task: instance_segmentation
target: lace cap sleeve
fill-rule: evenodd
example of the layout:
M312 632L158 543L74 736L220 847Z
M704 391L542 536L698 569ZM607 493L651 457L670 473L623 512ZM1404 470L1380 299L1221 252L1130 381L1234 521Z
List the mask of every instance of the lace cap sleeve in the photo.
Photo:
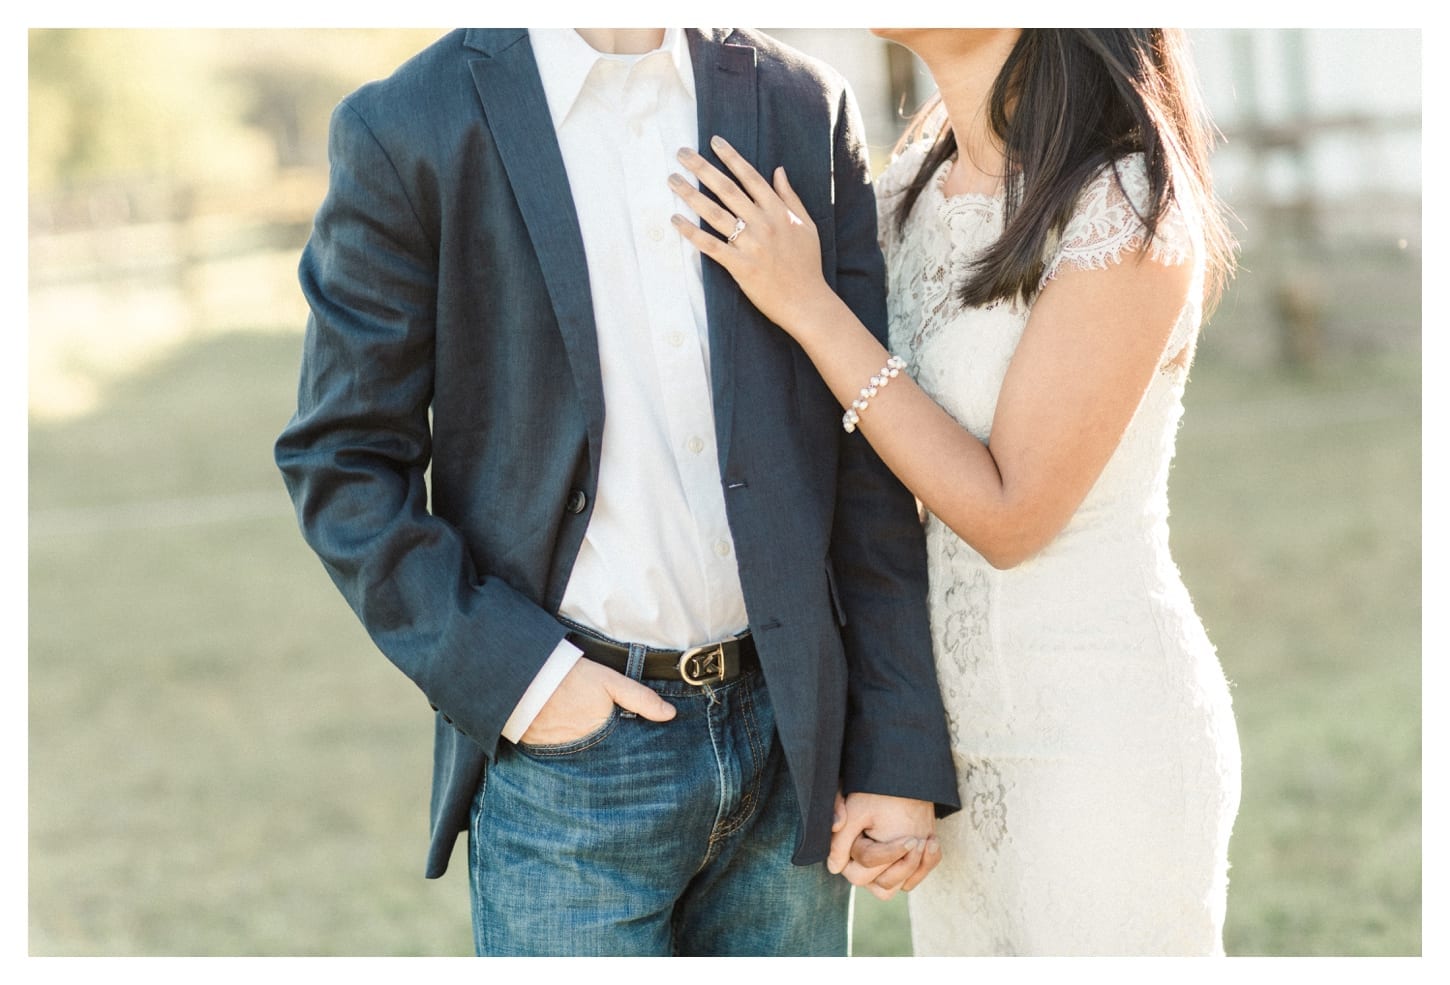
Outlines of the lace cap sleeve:
M1145 160L1141 154L1134 154L1106 167L1087 183L1067 224L1056 244L1050 249L1041 282L1044 286L1065 266L1083 269L1104 269L1111 263L1121 262L1123 254L1143 249L1146 231L1138 211L1145 210L1151 196ZM1196 252L1193 231L1180 205L1173 202L1159 221L1149 248L1149 258L1167 265L1177 265L1191 260Z

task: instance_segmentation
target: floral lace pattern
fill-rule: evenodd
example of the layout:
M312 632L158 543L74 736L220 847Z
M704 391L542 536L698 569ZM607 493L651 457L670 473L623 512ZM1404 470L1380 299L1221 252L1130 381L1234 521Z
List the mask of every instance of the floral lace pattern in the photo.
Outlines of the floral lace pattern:
M1169 553L1167 487L1186 373L1201 318L1200 304L1191 301L1179 316L1156 374L1108 465L1062 533L1037 556L1010 570L998 571L933 515L926 517L932 630L963 808L939 823L944 860L909 899L916 954L1220 954L1227 881L1227 845L1239 799L1239 749L1227 683ZM918 384L965 428L984 442L990 438L1000 388L1032 309L1022 301L962 310L954 297L974 258L1002 233L1003 201L989 196L942 196L950 162L932 176L899 237L887 215L881 220L889 283L890 343ZM1164 216L1149 243L1136 208L1147 200L1148 184L1142 158L1129 156L1088 182L1063 233L1044 259L1044 285L1066 268L1101 269L1143 249L1154 263L1194 265L1190 297L1202 296L1202 238L1192 217L1175 207ZM877 185L884 213L922 164L926 140L906 149Z
M980 835L985 845L995 851L1006 834L1006 815L1005 790L1001 775L989 761L982 760L968 765L961 780L966 796L963 806L973 827Z

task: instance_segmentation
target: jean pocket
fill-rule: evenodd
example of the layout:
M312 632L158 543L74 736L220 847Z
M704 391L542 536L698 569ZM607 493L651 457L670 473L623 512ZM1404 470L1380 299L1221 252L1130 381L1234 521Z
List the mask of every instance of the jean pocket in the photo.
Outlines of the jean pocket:
M577 754L601 743L611 735L621 719L621 708L615 704L604 722L594 729L578 738L559 743L543 744L517 743L517 749L530 756L538 758L567 756Z

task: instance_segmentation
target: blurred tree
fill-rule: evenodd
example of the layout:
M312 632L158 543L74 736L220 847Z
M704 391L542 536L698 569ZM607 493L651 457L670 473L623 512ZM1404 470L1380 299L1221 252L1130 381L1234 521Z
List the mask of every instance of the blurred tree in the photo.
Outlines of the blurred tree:
M186 181L234 176L253 171L265 150L251 131L235 125L239 113L236 99L208 67L205 32L165 30L37 30L30 33L30 170L32 191L52 190L87 182L157 178Z
M326 160L325 129L331 104L335 102L338 80L336 76L303 66L288 64L250 62L232 67L227 76L248 92L247 107L241 120L267 134L274 149L277 165L281 167L323 166Z
M243 121L266 134L275 152L275 164L283 168L325 166L327 125L332 108L347 93L369 79L380 77L440 35L443 30L285 30L228 32L230 42L217 70L244 94Z
M29 159L31 193L50 192L89 183L151 179L202 186L255 183L281 167L319 165L324 159L327 118L335 102L360 83L383 75L440 34L439 30L317 30L45 29L29 33Z

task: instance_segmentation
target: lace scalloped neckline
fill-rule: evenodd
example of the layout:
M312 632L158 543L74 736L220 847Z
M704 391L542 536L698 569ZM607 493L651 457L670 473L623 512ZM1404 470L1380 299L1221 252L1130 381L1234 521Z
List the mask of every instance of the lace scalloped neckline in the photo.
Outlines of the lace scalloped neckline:
M1005 187L994 194L969 192L947 195L943 189L955 160L950 158L942 164L928 186L937 199L932 203L937 220L947 232L953 245L952 262L956 270L953 276L959 278L966 274L962 266L970 256L979 252L1000 235L1005 216Z
M942 163L933 179L933 186L944 207L963 205L987 206L997 210L1005 202L1005 183L992 193L976 192L963 192L948 195L945 191L945 185L956 162L956 158L950 158Z

